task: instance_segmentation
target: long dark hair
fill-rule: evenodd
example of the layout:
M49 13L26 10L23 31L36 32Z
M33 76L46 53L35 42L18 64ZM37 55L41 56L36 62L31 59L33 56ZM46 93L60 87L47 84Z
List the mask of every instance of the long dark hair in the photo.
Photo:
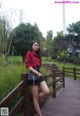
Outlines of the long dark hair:
M36 52L37 55L40 60L41 63L41 56L40 43L37 41L32 41L31 46L31 50L30 48L31 52L33 50L32 47L34 43L38 43L39 47L39 48Z

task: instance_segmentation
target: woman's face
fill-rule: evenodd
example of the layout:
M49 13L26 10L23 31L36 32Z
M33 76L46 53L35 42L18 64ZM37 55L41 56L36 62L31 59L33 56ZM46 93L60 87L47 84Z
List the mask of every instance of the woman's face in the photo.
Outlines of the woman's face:
M39 48L39 44L36 42L34 44L33 42L32 49L32 50L36 52Z

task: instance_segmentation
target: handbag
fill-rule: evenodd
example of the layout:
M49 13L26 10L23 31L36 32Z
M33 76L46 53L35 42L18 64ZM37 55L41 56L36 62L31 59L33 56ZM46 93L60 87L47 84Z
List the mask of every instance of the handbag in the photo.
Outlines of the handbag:
M29 84L33 84L33 85L37 82L39 81L39 77L34 73L32 72L28 72L27 75L27 81ZM36 65L33 57L34 66L35 64L35 68L37 71Z
M27 79L28 83L30 83L34 85L37 81L38 83L39 77L37 75L31 72L30 71L27 75L28 78Z

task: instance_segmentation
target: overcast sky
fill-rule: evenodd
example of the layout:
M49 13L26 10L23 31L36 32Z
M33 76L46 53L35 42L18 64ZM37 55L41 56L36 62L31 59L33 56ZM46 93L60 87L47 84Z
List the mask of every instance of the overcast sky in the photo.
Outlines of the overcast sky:
M58 3L61 2L62 2L62 0L0 0L1 1L2 1L2 9L0 10L4 10L6 11L5 14L9 13L11 11L13 15L10 16L12 16L11 18L13 21L13 25L14 27L20 23L20 12L18 11L22 10L23 12L22 18L23 22L28 23L29 21L32 25L33 24L36 22L39 28L45 37L48 30L53 30L53 35L55 36L57 31L62 31L63 29L63 22L62 11L62 7L63 3ZM65 3L65 7L66 23L66 27L73 22L75 22L80 21L80 0L64 0L69 2ZM14 10L15 12L15 13L13 12ZM78 3L75 3L76 2Z

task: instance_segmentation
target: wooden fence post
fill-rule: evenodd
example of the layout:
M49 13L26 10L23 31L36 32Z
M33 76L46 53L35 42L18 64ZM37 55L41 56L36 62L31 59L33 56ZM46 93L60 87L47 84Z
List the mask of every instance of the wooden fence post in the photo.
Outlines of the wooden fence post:
M74 80L76 80L76 67L74 67Z
M53 96L52 94L53 98L56 98L56 82L55 71L54 70L52 71L53 75L52 77L53 81L53 86L52 84L53 92Z
M24 116L29 116L29 87L27 83L26 74L22 74L22 79L24 80L23 91L22 89L24 98L23 108Z
M62 73L63 77L63 86L65 89L65 67L63 67L62 71L63 75Z

